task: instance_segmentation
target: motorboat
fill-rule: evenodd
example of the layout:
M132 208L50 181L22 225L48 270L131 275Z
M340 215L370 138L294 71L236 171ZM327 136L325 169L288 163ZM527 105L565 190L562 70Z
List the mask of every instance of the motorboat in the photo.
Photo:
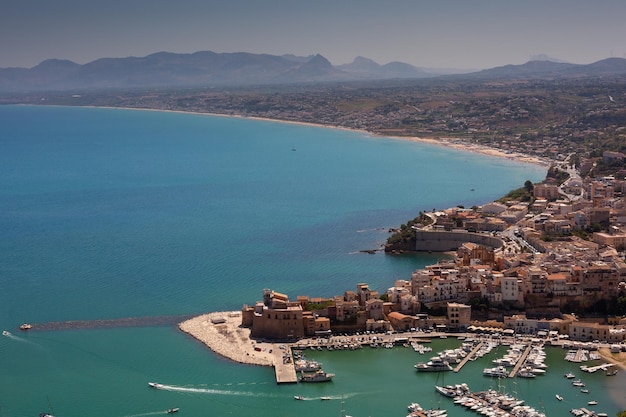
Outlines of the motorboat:
M501 378L507 378L508 376L508 372L506 368L502 366L496 366L498 367L490 368L485 368L483 371L483 375L485 376Z
M21 330L29 330L33 328L32 324L26 323L25 323L19 326L20 331Z
M148 382L148 385L153 388L158 389L163 389L164 387L163 385L158 383L152 382Z
M439 357L433 357L428 362L424 363L419 363L414 366L418 372L432 372L451 371L452 369L448 362Z
M169 414L178 412L180 409L176 407L177 408L171 408L165 411L168 413L169 413Z
M599 404L598 403L598 402L594 400L595 401L589 401L588 404L589 405L591 406Z
M2 330L2 335L5 336L9 336L11 333L8 331L4 330L3 332Z
M575 374L574 374L570 372L564 375L565 378L569 379L573 379L575 378Z
M323 401L330 400L331 400L331 397L327 396L323 396L319 398Z
M301 401L304 400L304 397L297 395L293 397L295 398L293 399Z
M557 394L556 395L556 399L560 401L563 401L563 397L561 395Z

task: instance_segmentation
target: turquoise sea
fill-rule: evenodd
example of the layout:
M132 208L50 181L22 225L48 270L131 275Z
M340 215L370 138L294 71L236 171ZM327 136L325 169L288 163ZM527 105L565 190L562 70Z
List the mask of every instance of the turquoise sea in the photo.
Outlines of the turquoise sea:
M412 365L421 358L410 349L367 349L357 352L313 352L336 377L332 384L276 386L272 369L232 363L219 357L171 325L20 332L19 324L197 314L208 311L236 310L259 299L265 287L290 295L333 296L364 282L383 292L398 278L408 279L413 270L438 260L436 253L402 257L358 252L379 247L388 236L387 229L402 224L422 210L462 205L468 207L497 198L528 180L540 181L546 168L439 147L340 130L265 121L163 112L62 107L2 106L0 112L0 327L12 333L0 339L0 405L4 416L35 416L51 407L57 417L159 415L171 407L180 407L180 416L296 416L340 415L342 395L346 413L355 416L404 416L409 402L436 402L432 377L416 374ZM515 389L554 415L562 415L578 401L563 388L564 402L555 404L554 392L568 366L561 351L553 350L549 375ZM591 391L603 410L612 414L626 406L622 397L613 394L625 378L590 375ZM448 378L467 381L473 387L489 383L478 373L479 362ZM332 395L334 401L293 401L293 395ZM173 391L150 390L148 380L175 386ZM467 415L442 400L452 416ZM432 343L446 346L460 343L452 338Z

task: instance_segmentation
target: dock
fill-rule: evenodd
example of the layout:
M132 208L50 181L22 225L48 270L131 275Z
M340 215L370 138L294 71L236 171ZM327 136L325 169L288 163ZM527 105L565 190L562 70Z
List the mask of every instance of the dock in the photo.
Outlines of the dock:
M464 365L469 361L472 356L482 348L484 342L480 342L480 343L476 345L470 353L466 355L463 359L452 371L456 373L459 372Z
M583 365L580 366L580 369L585 372L590 373L594 373L599 370L606 370L615 365L611 363L606 363L599 365L590 367Z
M532 344L529 344L516 363L513 369L509 374L508 376L509 378L513 378L517 373L522 365L524 364L527 357L532 349Z
M298 380L295 369L295 365L291 354L285 354L285 352L280 349L276 349L273 353L273 357L276 381L277 384L282 384L297 383Z

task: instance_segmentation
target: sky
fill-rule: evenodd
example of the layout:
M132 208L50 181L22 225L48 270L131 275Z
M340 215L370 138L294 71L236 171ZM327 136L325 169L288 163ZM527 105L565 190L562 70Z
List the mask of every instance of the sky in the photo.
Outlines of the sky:
M511 64L522 64L539 55L577 64L586 64L610 57L626 57L626 1L621 0L241 0L3 0L0 4L0 67L32 67L47 59L66 59L82 64L101 58L140 57L159 52L191 53L199 51L264 53L275 55L291 54L305 56L319 53L335 65L348 63L358 56L369 58L380 64L398 61L425 68L482 69Z

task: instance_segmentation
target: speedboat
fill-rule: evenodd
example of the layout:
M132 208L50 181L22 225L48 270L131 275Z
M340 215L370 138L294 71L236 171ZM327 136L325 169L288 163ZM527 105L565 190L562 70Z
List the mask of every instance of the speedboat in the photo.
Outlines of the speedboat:
M295 398L293 399L301 401L304 400L304 397L297 395L293 397Z
M563 397L558 394L556 394L556 399L560 401L563 401Z
M171 408L167 410L166 411L171 414L171 413L175 413L179 411L180 409L176 407L177 408Z
M10 334L10 332L5 330L3 332L2 330L2 335L5 336L9 336Z
M323 396L319 398L323 401L329 400L332 398L327 396Z
M162 389L163 387L163 385L158 383L152 382L148 382L148 385L153 388L158 389Z

